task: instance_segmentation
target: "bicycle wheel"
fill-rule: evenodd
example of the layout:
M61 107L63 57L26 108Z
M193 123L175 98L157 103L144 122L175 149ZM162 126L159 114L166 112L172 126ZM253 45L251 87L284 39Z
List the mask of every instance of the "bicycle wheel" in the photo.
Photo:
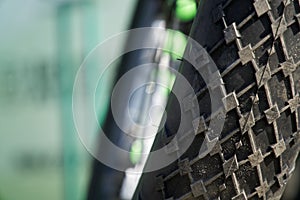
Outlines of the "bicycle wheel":
M205 137L206 130L201 128L202 133L198 133L189 149L176 161L169 166L157 171L143 174L135 195L135 199L261 199L280 199L284 190L286 183L292 174L299 149L299 125L300 57L300 8L298 0L204 0L200 2L197 15L192 26L191 37L204 46L216 64L225 89L224 97L227 101L225 124L214 150L203 158L198 158L199 149ZM196 92L204 88L202 77L187 62L183 61L181 71L192 84ZM180 121L177 116L167 120L165 130L159 133L153 148L157 148L164 138L170 138ZM204 93L198 96L199 107L204 118L210 118L211 113L202 107L210 102L209 95ZM179 109L172 108L172 103L169 103L168 116L176 116Z

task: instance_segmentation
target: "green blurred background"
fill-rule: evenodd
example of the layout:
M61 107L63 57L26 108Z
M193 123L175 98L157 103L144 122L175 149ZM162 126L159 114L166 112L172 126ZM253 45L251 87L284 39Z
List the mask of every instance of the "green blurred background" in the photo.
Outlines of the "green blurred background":
M36 199L51 200L74 200L85 199L91 168L91 157L82 146L75 130L72 117L72 93L74 78L79 67L86 55L99 43L109 37L127 28L136 2L135 0L123 0L119 1L101 0L94 1L90 0L0 0L0 200L32 200ZM96 107L101 121L105 114L105 108L108 97L107 93L114 74L112 73L106 80L107 84L102 86L97 95L101 102ZM96 131L96 127L87 124L87 131ZM117 54L121 48L121 43L119 49L108 49ZM90 121L83 116L82 121ZM88 74L94 72L90 71L86 74L88 81Z

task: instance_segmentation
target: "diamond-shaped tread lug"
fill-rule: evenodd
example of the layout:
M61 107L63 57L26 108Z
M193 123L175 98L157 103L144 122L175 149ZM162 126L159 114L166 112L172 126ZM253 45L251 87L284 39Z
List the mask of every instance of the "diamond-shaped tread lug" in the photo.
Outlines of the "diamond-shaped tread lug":
M295 96L294 98L289 100L288 103L290 107L291 112L294 113L300 105L300 97L299 96Z
M285 184L286 186L287 181L285 177L287 176L287 168L284 168L281 172L281 173L276 175L277 180L280 186L283 187Z
M253 52L251 44L248 45L240 50L238 53L240 58L243 65L249 62L253 59L255 58L255 56Z
M238 107L239 103L237 98L235 92L232 92L222 99L223 103L225 107L225 111L227 112L237 107Z
M209 80L208 86L212 89L216 89L218 87L222 85L224 85L224 83L221 75L219 71L216 72L210 75Z
M188 174L188 173L192 172L192 170L190 166L190 163L188 159L183 159L185 160L180 160L178 163L179 171L181 176L184 175Z
M202 49L198 50L193 46L190 51L191 60L194 60L195 62L194 66L197 70L201 70L206 66L211 63L210 60L210 59L205 49Z
M260 198L264 196L264 195L269 189L269 188L268 184L265 180L262 185L258 187L255 188L255 190L256 190L259 197Z
M247 200L247 199L246 195L244 191L242 191L242 192L232 198L232 200Z
M284 16L281 16L283 17L279 18L272 24L271 25L272 30L274 38L277 39L277 37L283 34L287 29L287 24L286 20Z
M202 180L200 180L190 185L192 193L194 197L198 197L206 193L207 191L204 184Z
M272 145L272 148L276 158L280 156L286 149L286 146L284 141L283 139L281 140L277 143L274 145Z
M207 130L208 127L207 126L205 120L203 116L202 116L198 118L194 120L193 119L192 125L193 123L194 130L196 135L203 132Z
M230 159L224 162L223 167L224 173L226 178L227 178L239 168L237 158L235 155L234 157L233 157Z
M263 86L266 82L267 84L267 81L271 79L271 71L269 65L266 66L261 68L255 73L256 81L259 87Z
M284 187L282 186L286 185L287 181L283 178L284 175L280 176L277 176L278 184L281 186L279 187Z
M237 28L236 23L234 23L232 24L226 28L224 30L224 36L226 43L227 44L228 44L236 40L236 39L241 37L241 36Z
M258 17L259 17L264 14L270 10L271 10L271 7L268 1L269 0L256 0L254 4L254 7L256 11Z
M264 159L260 149L259 149L252 154L253 155L248 156L248 158L250 162L252 167L254 167L260 164Z
M266 116L267 120L269 124L273 123L274 121L280 117L280 114L277 104L273 105L272 107L265 111L264 112Z
M203 143L199 151L198 158L202 158L208 154L209 152L211 156L214 153L218 150L217 148L221 145L216 144L218 143L218 137L216 137L211 140L209 137L209 136L213 134L213 130L208 130L206 133L204 142ZM217 145L219 146L216 146Z
M213 22L215 23L221 20L223 16L224 17L225 15L223 10L223 6L221 4L219 5L214 9L213 8L212 14L213 18Z
M295 65L293 61L287 61L281 64L281 66L285 77L286 77L290 75L295 71L297 67L296 64Z
M250 116L248 112L247 114L240 118L239 122L241 131L243 133L247 132L249 129L255 125L255 121L254 117L253 112L250 112Z
M222 148L218 140L214 145L214 146L210 152L209 151L210 156L212 156L222 151Z

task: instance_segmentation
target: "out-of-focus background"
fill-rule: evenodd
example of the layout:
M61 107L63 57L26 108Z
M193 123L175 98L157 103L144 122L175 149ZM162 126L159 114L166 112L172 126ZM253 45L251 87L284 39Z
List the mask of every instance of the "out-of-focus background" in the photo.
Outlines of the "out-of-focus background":
M91 157L82 146L76 132L72 117L72 90L76 72L86 55L98 44L113 35L127 29L137 0L124 0L120 1L98 0L0 0L0 200L32 200L36 199L51 200L58 200L62 199L71 200L85 199L91 168ZM114 74L112 73L98 92L100 103L96 106L100 121L105 115L107 96L107 91ZM106 51L114 51L117 55L119 49L110 49ZM83 120L89 121L83 115ZM97 127L87 127L93 130ZM94 72L87 72L87 81L88 74Z

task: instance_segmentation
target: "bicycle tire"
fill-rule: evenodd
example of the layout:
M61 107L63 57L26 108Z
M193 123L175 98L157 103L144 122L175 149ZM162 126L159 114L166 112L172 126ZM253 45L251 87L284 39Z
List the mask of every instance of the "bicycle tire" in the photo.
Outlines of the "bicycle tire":
M299 121L300 61L300 4L298 0L204 0L199 3L198 12L193 24L191 32L191 37L204 47L216 64L223 81L226 93L225 97L230 103L227 108L225 124L215 150L203 158L198 159L197 155L205 134L198 134L189 148L180 158L169 166L160 170L143 174L135 195L135 199L232 199L236 200L249 199L280 199L286 184L293 172L300 147L299 131L300 125ZM184 60L180 71L187 76L195 91L199 91L203 86L203 82L197 73ZM166 129L175 129L178 124L178 119L170 119L165 126ZM206 94L198 97L200 111L202 105L209 100ZM166 138L166 131L161 131L155 143L164 143L161 138ZM168 117L177 115L175 108L168 110ZM168 130L169 134L175 131Z

